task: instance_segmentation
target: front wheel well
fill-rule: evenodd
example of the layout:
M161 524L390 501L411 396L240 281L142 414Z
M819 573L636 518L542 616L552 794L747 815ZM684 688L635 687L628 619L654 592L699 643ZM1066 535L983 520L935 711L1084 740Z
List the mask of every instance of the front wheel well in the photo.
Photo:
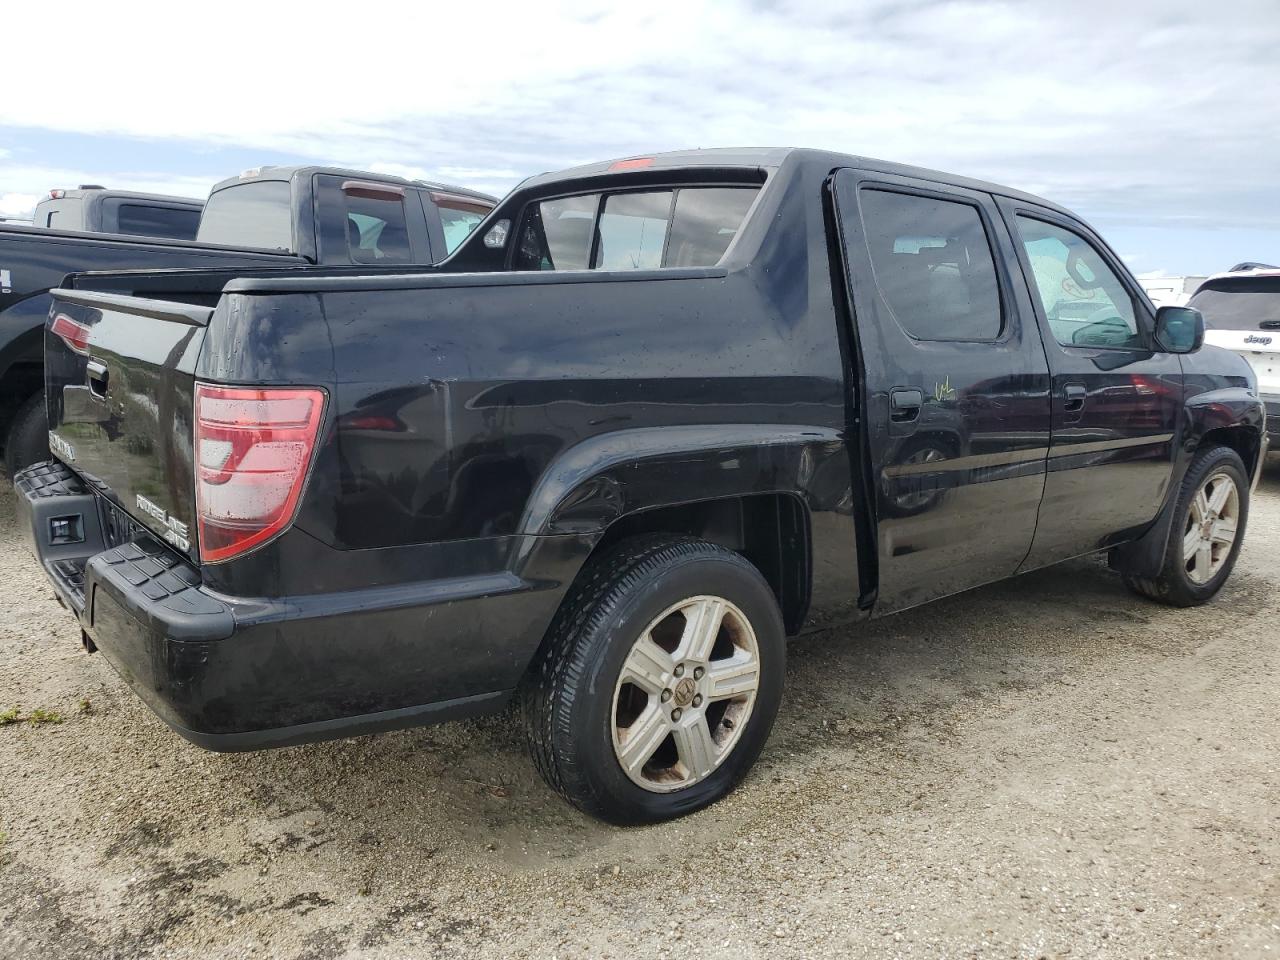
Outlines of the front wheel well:
M641 535L660 533L692 536L723 546L740 554L758 569L770 585L778 601L788 636L797 633L808 612L811 580L811 559L808 510L801 498L793 494L775 493L735 496L653 508L629 514L611 523L600 540L593 547L588 563L622 540Z

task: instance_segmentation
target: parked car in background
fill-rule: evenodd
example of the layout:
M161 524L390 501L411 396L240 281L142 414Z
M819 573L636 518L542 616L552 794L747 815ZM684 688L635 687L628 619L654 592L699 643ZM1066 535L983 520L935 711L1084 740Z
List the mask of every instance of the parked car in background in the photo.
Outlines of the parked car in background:
M0 225L0 442L9 474L48 455L43 386L43 331L49 307L48 290L72 272L98 270L279 266L335 265L385 269L428 264L444 258L495 203L495 198L465 188L330 167L263 167L216 184L204 206L194 241L89 232L105 225L119 228L126 209L145 202L95 188L48 200L37 208L37 226ZM77 225L74 229L58 229L64 215ZM149 207L157 217L161 207Z
M1182 276L1138 277L1138 281L1154 305L1159 306L1171 305L1178 306L1185 305L1194 291L1207 277L1202 276Z
M194 240L204 201L190 198L114 190L94 185L83 185L75 189L54 189L36 205L32 225L58 230L132 235L184 240Z
M1236 352L1250 364L1257 378L1259 390L1266 406L1268 431L1274 444L1280 444L1280 268L1258 263L1237 264L1231 271L1210 277L1201 284L1189 301L1189 305L1201 311L1205 318L1207 342Z
M1194 309L1151 306L1119 259L1086 224L1058 205L1004 187L897 164L808 150L705 150L629 159L535 177L506 197L442 265L377 277L327 269L76 276L54 295L46 339L53 459L18 474L19 511L47 575L95 648L178 733L210 749L249 750L497 711L518 696L533 758L549 784L581 809L620 824L688 814L729 792L762 751L781 699L787 634L898 610L1072 557L1104 551L1136 592L1173 605L1205 603L1224 585L1240 548L1265 441L1254 372L1236 355L1201 344L1204 323Z

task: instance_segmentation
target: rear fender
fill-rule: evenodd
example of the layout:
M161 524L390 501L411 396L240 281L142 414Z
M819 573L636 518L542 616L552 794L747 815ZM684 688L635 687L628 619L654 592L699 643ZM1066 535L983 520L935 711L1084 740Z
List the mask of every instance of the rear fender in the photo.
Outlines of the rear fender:
M797 425L753 424L717 424L642 428L618 431L591 438L568 449L549 466L535 486L520 523L519 532L527 537L574 534L590 539L600 536L612 522L638 511L748 494L787 493L799 495L814 511L832 510L847 493L847 457L840 433L835 429ZM836 469L822 469L830 461Z

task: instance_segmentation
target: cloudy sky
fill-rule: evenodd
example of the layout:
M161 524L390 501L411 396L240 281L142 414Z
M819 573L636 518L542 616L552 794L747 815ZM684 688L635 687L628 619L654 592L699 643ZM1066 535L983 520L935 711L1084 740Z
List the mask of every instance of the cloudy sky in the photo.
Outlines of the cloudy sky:
M1280 0L1117 2L951 2L875 0L852 4L713 0L501 4L411 4L129 3L83 5L23 0L0 11L0 51L7 79L0 97L0 215L24 215L48 188L88 183L200 196L218 179L261 164L315 161L442 179L503 193L526 175L582 162L687 146L813 145L968 174L1029 189L1078 210L1105 234L1138 272L1208 273L1247 258L1280 262Z

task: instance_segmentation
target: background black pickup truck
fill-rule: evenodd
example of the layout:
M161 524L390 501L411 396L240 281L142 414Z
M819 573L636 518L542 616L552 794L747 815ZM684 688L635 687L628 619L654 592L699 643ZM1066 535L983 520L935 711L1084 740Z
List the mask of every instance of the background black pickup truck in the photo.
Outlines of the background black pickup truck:
M620 161L534 178L505 199L444 264L409 275L351 276L328 270L95 277L56 292L46 348L55 461L25 470L17 482L36 552L94 648L182 735L212 749L251 749L499 710L518 690L534 758L550 784L585 810L624 823L693 811L727 792L762 750L782 694L784 638L810 624L884 614L1078 555L1105 551L1137 592L1185 606L1212 598L1235 563L1266 438L1253 373L1240 357L1202 344L1203 320L1194 309L1154 309L1119 260L1088 226L1057 205L1006 188L903 166L814 151L700 151Z
M114 190L92 185L82 185L75 189L55 189L35 207L33 225L55 230L130 235L190 241L196 237L204 201L190 198Z
M494 198L465 189L357 171L317 167L265 167L219 183L210 193L194 241L69 231L41 226L58 211L38 209L35 227L0 224L0 440L9 474L47 455L44 403L40 395L43 383L43 329L49 309L48 291L70 273L97 270L233 267L243 269L262 264L303 266L360 264L364 269L427 264L444 258L495 203ZM75 200L98 211L94 223L101 225L108 198L96 195ZM65 215L84 217L84 210Z

